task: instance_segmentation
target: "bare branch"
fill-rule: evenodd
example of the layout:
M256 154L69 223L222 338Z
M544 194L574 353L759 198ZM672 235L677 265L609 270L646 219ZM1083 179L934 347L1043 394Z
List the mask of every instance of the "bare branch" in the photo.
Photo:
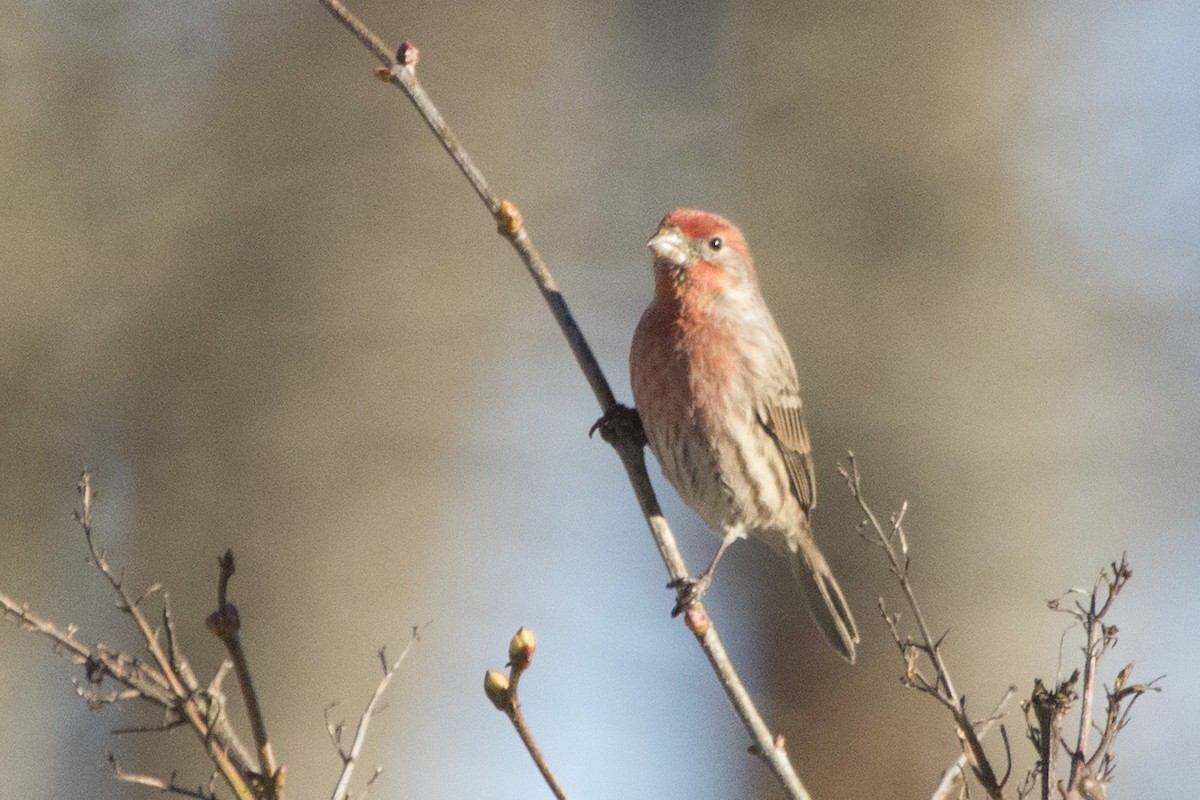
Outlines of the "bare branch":
M485 693L494 706L508 717L541 774L557 800L569 800L565 790L555 775L532 735L520 705L518 691L520 680L525 671L530 667L536 646L536 642L533 632L523 626L516 632L509 645L510 671L508 675L493 671L485 673L484 687Z
M965 775L965 770L967 766L967 756L963 752L956 760L944 773L942 779L929 800L949 800L953 791ZM998 721L1003 718L1005 708L1015 694L1015 687L1010 686L987 719L978 726L978 735L981 740ZM1007 736L1005 736L1006 748L1007 750Z
M111 729L110 732L115 735L124 735L146 733L161 733L170 731L187 724L186 720L180 717L169 717L160 724L154 725L121 727Z
M194 675L189 668L185 668L184 663L178 648L178 644L170 602L170 594L164 591L162 609L163 629L166 635L168 656L169 662L188 687L189 691L193 691L197 688Z
M192 798L199 800L218 800L217 795L213 792L211 780L208 788L200 787L191 789L179 785L175 782L176 776L174 772L167 781L151 775L128 772L124 769L114 754L110 753L108 759L114 778L124 782L156 789L164 792Z
M1157 685L1162 676L1144 684L1128 684L1128 680L1133 668L1133 663L1129 662L1118 674L1112 690L1107 692L1107 702L1105 722L1101 731L1101 738L1094 752L1088 760L1087 767L1104 782L1110 781L1115 767L1115 758L1113 752L1116 736L1127 724L1133 706L1140 697L1151 691L1157 692L1162 690Z
M142 608L144 601L161 588L156 583L135 599L127 591L123 570L115 570L94 537L93 513L97 495L88 470L83 471L77 488L81 499L80 506L72 515L82 529L91 564L102 574L116 597L116 607L130 617L144 640L153 664L143 663L141 659L112 649L102 643L86 645L77 640L75 626L68 626L66 631L32 613L27 604L19 604L0 594L0 605L5 616L22 628L53 640L55 652L84 667L86 683L76 680L76 691L93 708L124 700L144 699L185 720L202 743L209 757L239 800L256 800L244 777L251 772L231 729L224 722L214 729L213 706L206 694L197 690L195 679L178 650L168 602L164 597L163 616L168 648L163 649L158 630L152 626ZM121 684L120 688L108 689L102 685L106 676Z
M323 711L327 731L329 738L340 758L345 762L348 757L342 745L342 739L345 728L345 720L339 720L335 723L330 713L340 704L336 701L327 705Z
M499 233L509 241L540 291L568 343L603 412L602 422L629 410L619 405L598 363L554 279L527 233L516 205L497 196L415 76L419 50L409 41L397 51L389 47L339 0L319 0L347 28L380 63L375 76L401 89L473 188L497 224ZM761 757L792 799L805 800L809 797L778 738L772 734L728 656L716 630L701 605L691 609L706 621L696 638L754 744L752 750ZM671 530L659 508L646 468L643 451L644 439L629 426L602 426L602 435L620 457L649 528L673 584L689 578L689 572Z
M891 516L887 530L883 526L863 495L861 475L854 454L850 451L847 461L849 466L838 463L838 470L865 516L859 527L860 535L870 543L878 546L885 552L890 570L899 583L920 634L920 641L915 641L899 632L899 615L888 616L881 598L879 604L880 610L905 663L904 684L938 700L951 714L961 742L965 761L990 797L999 800L1005 797L1004 783L997 775L987 756L974 724L966 713L965 699L956 690L941 651L945 634L934 640L909 579L910 555L907 537L903 528L903 519L908 507L906 501L899 511ZM920 660L922 655L933 668L936 677L931 680L921 670Z
M1133 573L1124 554L1119 562L1114 561L1099 574L1090 591L1075 589L1048 603L1049 608L1070 615L1085 633L1083 673L1078 670L1058 685L1054 719L1038 706L1045 701L1038 692L1046 693L1039 682L1028 705L1034 708L1038 720L1030 723L1030 737L1039 747L1039 769L1043 784L1042 797L1049 798L1051 784L1065 800L1079 800L1102 796L1115 768L1114 746L1117 735L1128 721L1133 703L1148 691L1158 691L1157 680L1144 684L1128 684L1133 665L1129 663L1119 672L1107 697L1103 726L1098 725L1094 719L1099 659L1117 643L1117 627L1105 623L1105 618ZM1077 699L1080 703L1079 727L1073 744L1067 744L1061 733L1061 720ZM1066 782L1054 778L1059 746L1069 755L1070 768ZM1100 737L1093 750L1090 742L1093 729L1099 731ZM1077 695L1075 689L1082 675L1082 682Z
M331 796L331 800L348 800L349 786L359 759L371 721L380 709L382 698L399 668L420 638L420 633L429 623L425 625L413 627L410 639L398 657L390 662L386 660L384 647L380 649L379 653L384 666L384 673L359 719L349 751L342 749L342 735L344 728L344 722L332 723L329 712L337 705L333 703L325 708L327 730L336 749L343 762L343 767ZM382 771L377 769L366 785L362 797Z
M206 689L206 693L212 696L222 696L221 684L233 668L232 661L225 659L218 668Z
M1111 575L1108 569L1102 571L1093 586L1086 609L1081 603L1076 602L1074 615L1085 629L1083 685L1081 692L1080 724L1075 747L1071 755L1071 767L1068 783L1068 792L1078 787L1087 772L1090 733L1093 725L1093 710L1098 662L1101 656L1115 641L1116 629L1104 626L1103 619L1132 573L1124 554L1119 565L1115 561L1111 566ZM1100 598L1102 587L1105 592L1104 599Z
M285 771L278 766L267 731L264 718L240 636L240 617L237 607L228 601L228 584L235 571L235 562L232 550L228 550L219 560L218 593L218 608L208 616L206 622L211 632L221 640L228 652L241 689L257 750L259 763L259 772L268 800L281 800L283 783L286 779Z
M1040 679L1035 680L1035 684L1030 700L1025 703L1026 717L1032 715L1033 719L1028 725L1028 735L1038 753L1037 766L1042 793L1042 800L1049 800L1051 789L1057 782L1055 773L1058 747L1060 746L1062 721L1076 697L1075 689L1080 673L1076 671L1068 678L1057 685L1053 691L1047 689Z

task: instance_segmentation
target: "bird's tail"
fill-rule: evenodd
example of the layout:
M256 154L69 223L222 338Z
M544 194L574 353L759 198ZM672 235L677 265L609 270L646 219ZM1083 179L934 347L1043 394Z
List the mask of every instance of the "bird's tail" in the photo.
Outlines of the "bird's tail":
M825 558L818 548L809 531L802 531L795 551L789 547L788 556L792 571L807 599L809 612L833 648L852 665L855 660L855 646L860 639L854 619L843 594Z

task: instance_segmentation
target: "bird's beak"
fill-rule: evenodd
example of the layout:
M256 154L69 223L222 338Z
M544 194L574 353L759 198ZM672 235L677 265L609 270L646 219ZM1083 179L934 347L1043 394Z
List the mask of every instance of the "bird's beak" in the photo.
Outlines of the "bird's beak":
M671 226L664 226L647 242L647 246L653 253L656 261L665 262L676 267L683 267L687 260L687 251L683 234L678 228Z

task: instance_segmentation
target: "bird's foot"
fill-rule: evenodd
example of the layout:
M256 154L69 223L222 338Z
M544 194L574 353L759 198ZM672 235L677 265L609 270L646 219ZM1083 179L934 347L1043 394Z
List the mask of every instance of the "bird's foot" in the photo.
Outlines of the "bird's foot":
M609 444L614 446L623 439L631 440L640 447L646 445L647 441L640 417L636 409L621 404L617 404L610 407L593 425L589 430L589 438L598 431L602 439Z
M672 618L678 616L700 602L710 586L712 581L712 575L707 572L701 576L694 578L689 577L676 580L668 584L667 588L676 590L677 596L677 601L671 613Z

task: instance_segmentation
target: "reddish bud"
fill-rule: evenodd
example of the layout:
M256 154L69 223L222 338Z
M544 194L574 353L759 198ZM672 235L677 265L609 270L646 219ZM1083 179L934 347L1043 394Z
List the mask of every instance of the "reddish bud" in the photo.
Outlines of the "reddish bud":
M509 650L510 665L516 670L521 671L526 669L530 666L536 646L536 639L534 633L525 627L521 627L510 641Z
M404 66L414 66L419 63L420 53L419 49L411 41L407 40L398 48L396 58L399 63Z
M702 637L706 635L711 625L711 620L703 610L694 607L687 610L684 615L685 625L698 637Z

